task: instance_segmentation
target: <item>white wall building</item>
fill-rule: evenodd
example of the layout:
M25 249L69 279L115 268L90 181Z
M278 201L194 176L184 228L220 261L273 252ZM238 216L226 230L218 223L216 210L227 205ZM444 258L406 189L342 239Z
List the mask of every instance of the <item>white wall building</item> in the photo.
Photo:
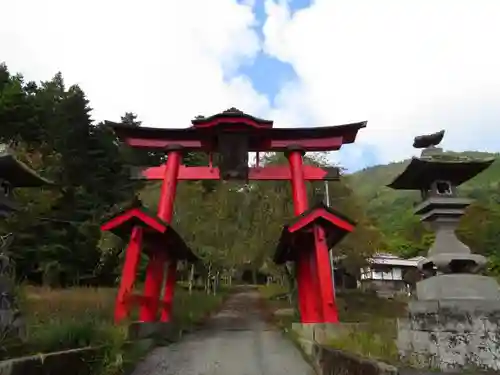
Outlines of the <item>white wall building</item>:
M394 255L385 253L379 253L368 260L369 265L361 270L360 280L361 288L366 290L371 289L375 290L381 294L387 294L389 295L400 292L408 292L412 287L405 282L405 273L411 270L416 270L418 262L425 258L420 256L408 259L404 259Z

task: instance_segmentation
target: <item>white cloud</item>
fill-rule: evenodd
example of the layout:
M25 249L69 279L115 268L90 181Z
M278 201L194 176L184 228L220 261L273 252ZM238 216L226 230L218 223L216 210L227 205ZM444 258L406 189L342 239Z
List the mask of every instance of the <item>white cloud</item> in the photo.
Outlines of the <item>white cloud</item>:
M442 146L456 149L485 148L498 151L499 146L492 141L500 135L500 56L498 41L500 34L500 1L490 0L317 0L310 6L291 15L287 1L266 0L267 21L264 26L266 52L293 66L298 76L297 84L287 87L281 95L286 98L298 98L312 125L331 125L354 121L368 120L368 127L360 132L357 144L376 145L378 156L384 161L404 158L417 153L411 149L413 136L446 128L447 134ZM295 112L297 100L285 100L278 104L277 113L288 114Z
M250 4L239 4L234 0L207 1L203 0L147 0L143 1L121 0L74 2L62 0L1 0L2 21L0 25L0 59L6 62L12 72L22 72L28 80L48 80L59 70L68 84L79 83L88 96L94 109L93 116L96 120L108 119L116 120L126 111L136 111L146 125L161 127L186 127L195 115L215 113L235 105L247 111L261 113L268 110L269 105L266 98L255 91L248 80L236 74L235 70L243 61L254 58L260 47L258 38L252 27L255 21Z
M90 99L94 118L117 120L124 111L135 111L147 126L186 127L195 115L215 113L233 105L255 115L275 120L277 126L333 125L353 121L368 120L368 127L361 131L356 146L335 156L336 161L349 158L349 165L361 164L354 159L366 159L376 145L377 159L384 161L403 158L415 152L411 149L412 138L418 134L443 128L448 131L443 146L458 149L499 149L496 140L500 134L500 50L497 46L500 33L500 1L490 0L317 0L310 6L291 15L286 0L264 0L268 17L264 26L265 52L292 65L298 76L297 80L287 82L271 107L266 96L255 91L249 78L238 74L237 69L244 62L251 63L261 47L253 27L256 23L252 0L147 0L139 2L130 0L88 1L80 4L62 0L0 0L3 18L0 24L0 60L6 61L12 72L22 72L28 80L48 80L56 71L61 71L68 84L79 83Z

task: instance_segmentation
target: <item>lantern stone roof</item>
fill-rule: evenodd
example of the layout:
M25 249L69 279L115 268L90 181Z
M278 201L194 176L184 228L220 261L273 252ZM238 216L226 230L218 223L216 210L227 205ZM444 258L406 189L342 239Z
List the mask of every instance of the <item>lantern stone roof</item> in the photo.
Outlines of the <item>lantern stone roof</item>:
M394 189L403 190L423 190L428 189L433 182L439 180L450 181L454 186L458 186L474 177L489 167L495 160L494 158L480 160L439 157L427 158L420 158L414 157L404 171L399 175L387 186Z
M37 187L45 185L51 185L54 183L37 174L36 172L27 165L16 158L8 149L7 145L0 145L0 178L10 183L14 187Z

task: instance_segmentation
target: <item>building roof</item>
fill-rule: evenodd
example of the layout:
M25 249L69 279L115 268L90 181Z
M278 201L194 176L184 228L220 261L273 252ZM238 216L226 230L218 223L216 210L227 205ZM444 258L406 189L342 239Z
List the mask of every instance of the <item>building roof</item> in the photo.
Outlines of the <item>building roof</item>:
M400 257L393 254L387 253L375 253L374 256L368 259L368 263L378 265L408 266L409 267L417 267L418 262L426 258L422 256L419 256L406 259ZM344 255L334 256L334 262L338 262L347 257Z
M234 108L221 113L207 117L198 116L192 123L192 127L182 128L163 128L136 126L105 121L105 125L111 127L119 138L133 147L139 147L163 149L168 146L176 145L181 146L185 150L202 150L208 152L217 151L219 147L217 138L220 133L243 133L248 139L248 151L286 151L292 145L300 146L306 144L305 151L330 151L339 149L342 144L353 143L360 129L366 127L366 121L335 126L309 127L273 128L273 122L269 120L258 119Z
M371 264L382 265L405 266L416 267L420 259L425 257L415 257L407 259L404 259L392 254L380 253L381 254L376 254L371 258L367 261Z
M45 185L52 185L53 183L37 174L36 172L24 163L18 160L8 149L5 145L0 145L0 179L6 180L14 187L37 187Z

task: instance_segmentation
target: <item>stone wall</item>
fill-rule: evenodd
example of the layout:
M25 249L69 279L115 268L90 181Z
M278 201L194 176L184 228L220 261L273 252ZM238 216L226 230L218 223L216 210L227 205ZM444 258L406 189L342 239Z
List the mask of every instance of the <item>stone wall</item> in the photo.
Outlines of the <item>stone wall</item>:
M314 344L312 352L312 363L319 375L398 375L398 371L396 367L380 362L369 359L359 357L350 353L320 345Z
M401 366L396 367L376 360L362 357L346 351L333 348L327 345L328 338L334 336L345 333L345 331L357 326L362 330L363 323L353 324L302 324L296 323L292 325L292 329L295 334L294 338L310 361L319 375L398 375L436 375L440 374L453 375L464 374L460 369L454 370L448 367L441 372L437 369L423 369L413 368L409 365L405 367ZM434 318L429 316L420 316L418 319L414 308L413 310L414 324L415 328L418 320L425 320L424 325L428 322L435 322ZM487 371L477 371L474 368L473 372L467 372L465 373L484 374L499 374L495 370Z
M38 355L13 359L0 362L0 375L55 375L64 374L69 372L73 375L91 375L95 373L95 369L96 359L102 355L102 348L83 348L71 350Z
M444 371L449 371L466 369L477 370L481 369L500 370L500 300L447 300L445 301L413 301L409 305L407 318L399 321L398 348L403 359L415 366L440 369Z
M441 375L464 375L463 371L449 371L443 372L417 369L407 368L400 368L378 361L361 357L344 351L317 344L313 344L312 351L310 356L312 365L313 365L318 375ZM480 375L490 375L499 374L496 371L481 371ZM479 375L479 371L473 373ZM466 373L472 374L470 371Z

